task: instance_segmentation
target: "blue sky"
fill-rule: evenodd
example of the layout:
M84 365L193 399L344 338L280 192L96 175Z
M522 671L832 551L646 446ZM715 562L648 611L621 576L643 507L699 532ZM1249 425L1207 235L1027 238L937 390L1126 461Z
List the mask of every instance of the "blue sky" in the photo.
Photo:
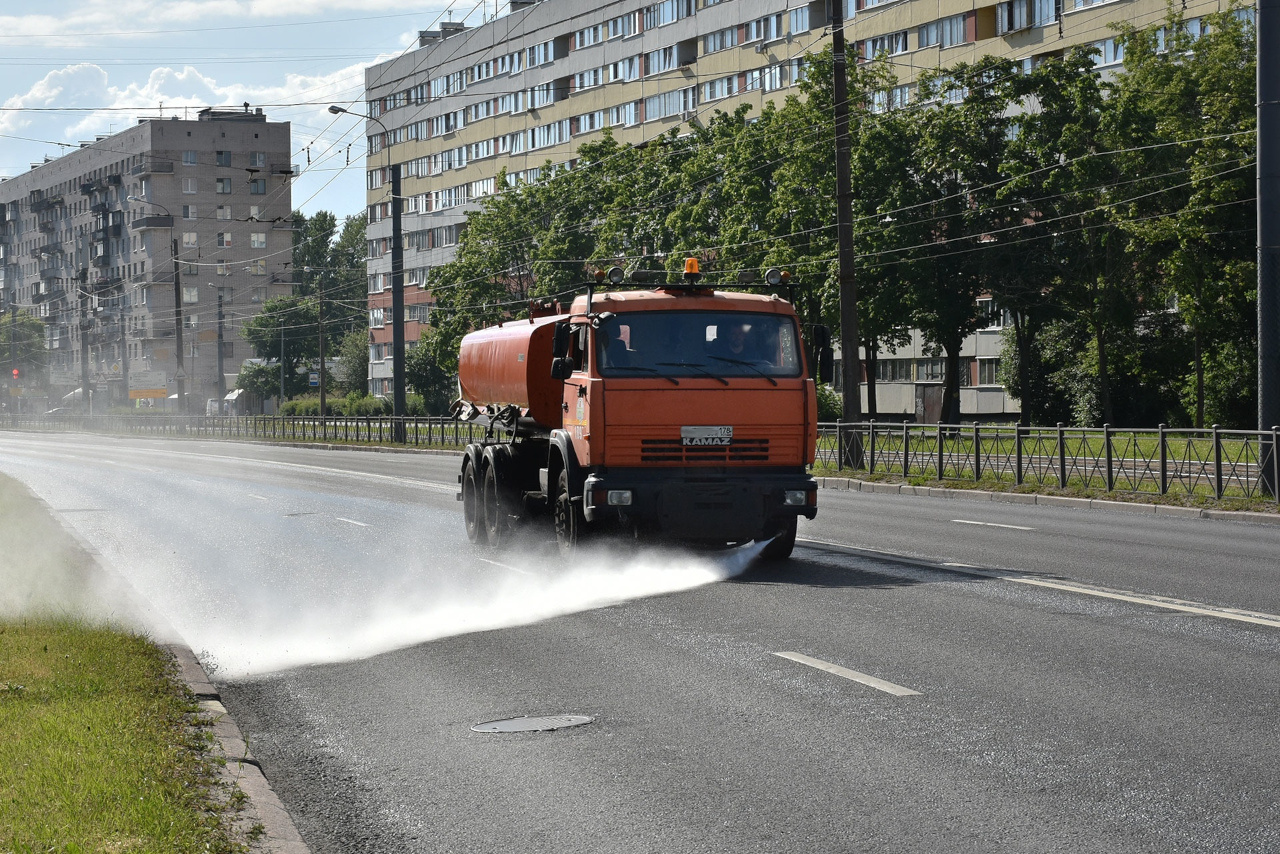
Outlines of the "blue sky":
M40 3L0 2L0 175L17 176L47 156L56 158L78 142L130 127L141 116L169 116L209 106L240 107L245 102L262 107L269 119L292 122L293 163L302 171L293 186L293 205L310 215L324 208L341 218L364 210L364 120L328 114L327 106L336 103L363 112L363 68L413 47L418 30L436 28L442 19L478 23L493 4L484 0L195 0L46 0Z

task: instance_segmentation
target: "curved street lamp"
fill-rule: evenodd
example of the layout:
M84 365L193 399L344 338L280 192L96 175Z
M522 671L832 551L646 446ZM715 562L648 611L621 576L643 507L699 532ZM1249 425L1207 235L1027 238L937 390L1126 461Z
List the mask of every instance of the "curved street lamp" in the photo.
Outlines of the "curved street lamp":
M384 136L383 149L388 151L386 159L391 175L390 193L392 224L391 258L392 292L392 319L393 345L392 356L394 436L395 441L402 443L406 441L404 418L407 413L405 363L404 304L401 174L400 164L391 162L387 140L389 132L380 119L332 104L327 111L333 115L347 114L360 117L375 122L382 128Z

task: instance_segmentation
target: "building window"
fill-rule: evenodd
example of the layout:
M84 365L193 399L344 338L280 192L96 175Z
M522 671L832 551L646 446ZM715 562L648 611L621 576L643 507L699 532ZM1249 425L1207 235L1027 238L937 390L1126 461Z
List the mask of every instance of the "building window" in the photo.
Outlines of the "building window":
M979 358L977 361L978 375L978 385L1000 385L999 376L999 364L1000 360L997 358Z
M685 110L692 110L696 108L696 87L691 87L645 98L645 121L667 118L681 115Z
M374 328L382 328L385 326L384 319L384 308L374 308L369 311L370 326Z
M1004 2L998 3L996 7L996 30L998 36L1030 28L1028 0L1007 0Z
M193 166L197 165L197 152L193 150L185 150L182 154L182 164L185 166Z
M216 210L216 218L219 220L231 220L232 218L231 206L219 205Z
M216 237L216 245L219 247L230 247L232 244L232 237L230 233L218 233Z
M253 275L258 276L266 275L266 262L262 259L254 259L250 261L249 272Z
M230 194L232 191L232 182L230 178L216 178L216 194Z
M266 157L265 152L256 151L249 153L249 168L266 168Z
M553 41L548 41L531 47L527 49L527 66L531 68L550 62L553 58Z
M876 379L880 382L912 382L912 375L913 359L895 359L881 358L876 360Z
M256 249L265 249L267 245L266 237L266 233L256 232L250 234L250 247Z
M873 37L865 40L864 45L864 59L871 60L881 54L895 55L907 52L907 30Z
M197 187L196 178L192 177L184 177L182 180L182 194L197 194Z
M809 6L803 6L790 10L789 16L790 32L794 34L811 30L810 23Z
M941 48L948 48L966 42L965 29L965 14L959 14L923 25L919 30L919 44L920 48L937 45Z
M603 69L599 68L593 68L593 69L575 74L573 80L573 87L574 91L578 91L602 85L603 81Z
M199 290L198 286L182 286L182 300L184 304L196 304L199 300Z
M945 375L945 359L919 359L916 363L916 382L943 382Z
M708 102L732 96L738 94L738 75L731 75L702 84L702 102Z
M218 167L231 167L231 152L227 151L215 151L215 162Z
M184 232L182 236L182 244L184 248L195 248L199 246L198 237L198 233L194 232Z
M606 23L607 31L607 39L623 38L634 35L640 32L640 12L636 11L611 19Z
M608 68L608 82L620 81L624 82L636 80L640 75L640 57L634 56L611 64Z
M636 124L636 101L624 104L609 109L609 123L611 127L626 127Z
M574 35L574 49L580 49L602 42L604 29L601 25L596 25L576 31Z
M266 193L266 179L259 178L250 180L250 194L257 195L262 195Z
M694 13L693 0L661 0L663 1L647 7L644 11L644 29L648 30L669 24L686 17L690 16Z
M703 39L703 54L710 54L736 46L738 42L738 32L737 27L730 27L706 35Z
M674 45L645 54L645 75L654 75L674 69L678 66L676 48Z
M1110 38L1100 41L1092 42L1090 46L1098 49L1099 53L1093 58L1095 66L1100 67L1121 64L1123 60L1123 43L1117 38Z
M746 72L745 91L753 91L757 90L767 92L773 91L783 86L782 75L782 66L772 66Z
M778 13L753 20L746 25L744 42L763 41L768 42L782 37L782 14Z
M197 218L196 207L189 205L184 205L182 208L182 218L188 220L194 220Z

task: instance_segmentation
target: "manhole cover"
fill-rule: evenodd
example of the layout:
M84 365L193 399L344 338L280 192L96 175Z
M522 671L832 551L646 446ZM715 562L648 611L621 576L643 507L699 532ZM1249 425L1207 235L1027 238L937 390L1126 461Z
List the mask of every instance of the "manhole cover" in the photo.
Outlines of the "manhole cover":
M587 724L593 721L594 717L579 715L551 715L547 716L526 716L480 723L471 728L474 732L491 733L534 732L548 731Z

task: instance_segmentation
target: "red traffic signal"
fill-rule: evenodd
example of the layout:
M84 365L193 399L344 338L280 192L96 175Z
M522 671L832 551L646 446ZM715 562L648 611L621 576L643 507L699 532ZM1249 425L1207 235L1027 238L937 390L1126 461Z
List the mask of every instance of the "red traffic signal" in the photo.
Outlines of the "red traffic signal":
M20 377L20 369L16 367L12 369L12 375L14 380L18 380Z

